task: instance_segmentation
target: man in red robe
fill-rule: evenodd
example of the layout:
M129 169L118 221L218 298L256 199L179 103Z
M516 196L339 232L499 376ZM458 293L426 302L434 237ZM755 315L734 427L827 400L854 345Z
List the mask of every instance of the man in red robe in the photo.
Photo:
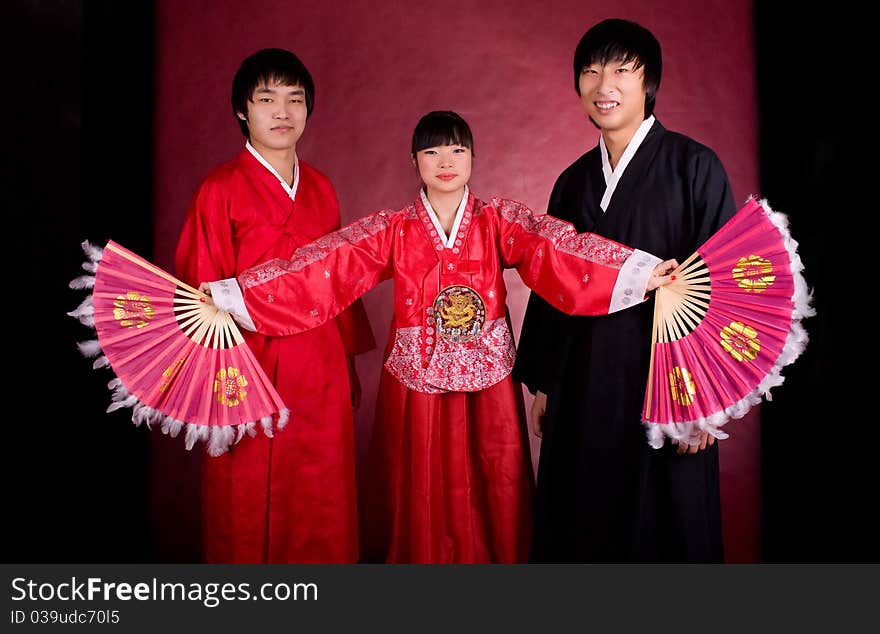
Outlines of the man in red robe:
M214 563L348 563L358 561L357 522L352 405L360 393L352 357L375 346L363 306L358 303L322 326L297 335L270 337L247 331L245 339L291 412L288 424L276 434L270 429L243 440L221 457L205 458L202 483L203 544L206 561ZM296 157L296 147L314 103L314 85L308 70L294 54L280 49L264 49L245 59L231 85L233 110L247 142L243 152L208 175L198 189L189 208L176 251L175 265L178 276L189 283L232 277L273 257L289 258L298 247L340 227L339 205L333 188L326 176Z

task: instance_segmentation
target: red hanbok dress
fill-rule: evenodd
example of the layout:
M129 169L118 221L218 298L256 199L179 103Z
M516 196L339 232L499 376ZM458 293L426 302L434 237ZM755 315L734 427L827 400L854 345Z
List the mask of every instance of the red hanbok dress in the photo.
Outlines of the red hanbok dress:
M377 212L297 250L292 259L279 259L243 272L237 279L216 282L214 297L242 292L243 305L221 306L247 318L259 331L278 335L301 332L325 323L382 280L394 278L394 317L380 387L361 516L364 559L397 562L465 563L526 561L530 543L533 480L519 386L510 377L515 351L505 300L504 268L516 268L524 282L566 313L600 315L641 302L650 273L660 259L593 234L577 234L570 224L545 215L537 216L518 202L500 199L482 202L468 192L464 197L450 236L445 235L424 195L403 210Z
M358 302L318 327L301 333L276 336L245 332L246 341L291 412L287 426L270 438L260 432L253 438L246 437L223 456L203 458L202 519L205 560L214 563L347 563L359 560L352 412L346 358L372 348L375 344L362 305ZM338 201L328 178L307 164L299 160L295 200L258 156L246 149L238 157L214 170L201 184L191 204L177 247L175 262L178 277L191 284L236 275L270 258L288 258L300 247L340 226Z

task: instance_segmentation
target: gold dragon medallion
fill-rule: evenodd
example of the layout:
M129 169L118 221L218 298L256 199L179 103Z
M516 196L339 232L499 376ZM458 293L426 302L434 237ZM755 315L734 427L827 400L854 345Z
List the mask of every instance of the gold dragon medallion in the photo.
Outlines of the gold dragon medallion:
M479 333L485 320L485 308L482 298L474 289L466 286L451 286L440 292L435 299L433 305L437 331L443 339L452 343L463 343L471 340Z

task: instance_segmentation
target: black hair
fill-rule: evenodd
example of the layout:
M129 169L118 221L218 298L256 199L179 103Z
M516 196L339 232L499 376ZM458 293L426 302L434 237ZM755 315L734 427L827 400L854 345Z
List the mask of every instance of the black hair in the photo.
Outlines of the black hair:
M660 44L651 32L637 23L621 19L607 19L591 27L581 39L575 51L573 63L575 91L580 95L580 77L583 69L595 63L604 64L615 61L624 63L635 62L635 68L644 67L643 83L646 93L644 118L649 117L653 113L660 84L662 71L662 60Z
M303 63L292 52L282 49L261 49L244 60L233 78L231 100L234 115L245 137L249 137L248 123L239 117L238 112L247 115L247 102L252 101L254 91L262 85L274 86L279 85L300 85L304 90L308 118L314 109L314 85L311 75Z
M419 121L414 130L412 140L412 155L426 148L444 145L459 145L470 149L472 156L474 151L473 137L470 128L465 120L455 112L449 111L433 111L423 116Z

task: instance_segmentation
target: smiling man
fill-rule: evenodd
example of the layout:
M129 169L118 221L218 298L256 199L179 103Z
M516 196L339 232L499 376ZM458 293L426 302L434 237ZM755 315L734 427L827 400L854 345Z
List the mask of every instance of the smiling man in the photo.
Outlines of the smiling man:
M277 421L251 438L245 438L221 456L204 458L202 484L202 521L205 560L211 563L350 563L358 560L352 407L360 390L352 357L375 346L362 304L356 303L336 319L305 333L275 338L245 331L244 337L292 414L283 431L273 433L284 421ZM244 150L234 159L212 171L200 185L189 209L175 255L177 276L195 286L202 281L232 277L272 257L290 258L296 248L340 227L339 205L328 178L297 157L296 145L314 108L314 83L307 69L295 55L282 49L264 49L245 59L232 81L233 113L247 141Z
M704 434L656 450L649 447L640 418L649 365L653 300L629 310L601 317L567 317L532 293L525 317L513 376L537 395L531 412L536 435L542 436L532 555L533 561L615 561L718 562L722 560L718 457L715 439ZM639 24L611 18L594 26L583 36L573 57L574 87L591 122L602 131L598 145L562 172L551 194L548 213L573 223L577 230L594 232L658 256L683 261L736 212L728 179L715 152L687 137L667 130L653 116L661 75L661 48L655 37Z

